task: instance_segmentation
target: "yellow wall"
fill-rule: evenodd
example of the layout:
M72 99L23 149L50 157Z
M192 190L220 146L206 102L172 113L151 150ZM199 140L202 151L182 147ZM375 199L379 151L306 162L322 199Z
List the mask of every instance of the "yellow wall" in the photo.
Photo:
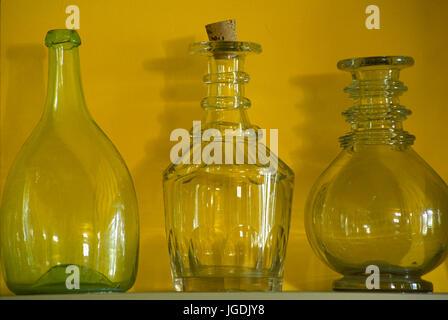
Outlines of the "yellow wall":
M337 140L348 128L340 113L352 104L341 90L351 81L349 75L336 69L337 60L358 56L385 55L409 55L415 57L416 65L402 73L402 79L409 88L401 102L415 113L405 122L406 129L417 136L415 148L444 179L448 182L448 133L446 126L448 106L445 102L448 68L447 20L448 16L448 1L440 0L325 0L228 0L224 1L184 0L165 1L153 0L118 1L104 0L2 0L1 5L1 78L0 104L1 108L0 181L2 186L9 168L18 150L39 119L43 107L47 74L47 53L43 41L48 29L65 28L66 6L76 4L80 7L81 65L86 100L95 119L119 149L132 173L140 204L141 230L141 251L138 277L132 291L172 290L164 225L161 179L161 173L169 163L169 133L175 128L190 128L193 121L201 118L200 100L205 94L205 87L201 81L206 65L204 57L191 57L186 50L191 42L206 40L205 24L229 18L236 18L240 39L263 44L264 54L248 57L247 70L252 79L247 88L247 95L254 103L249 112L251 120L263 128L279 128L279 155L292 167L296 174L292 221L285 271L285 290L331 290L331 280L339 277L315 257L307 242L303 225L304 200L313 182L339 151ZM448 266L446 262L424 278L434 282L435 291L448 293ZM367 30L364 24L366 18L365 9L370 4L379 5L381 12L381 30ZM0 295L10 294L2 281L0 285Z

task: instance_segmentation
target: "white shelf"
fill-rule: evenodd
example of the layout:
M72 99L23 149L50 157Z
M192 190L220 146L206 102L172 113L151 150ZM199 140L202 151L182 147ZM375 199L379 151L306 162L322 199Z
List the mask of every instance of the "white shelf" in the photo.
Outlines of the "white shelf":
M151 292L149 293L125 293L81 294L55 295L36 295L6 296L0 297L0 300L448 300L448 294L444 293L380 293L342 292L280 292L276 293L256 292L238 292L220 293L214 292L188 293L166 292Z

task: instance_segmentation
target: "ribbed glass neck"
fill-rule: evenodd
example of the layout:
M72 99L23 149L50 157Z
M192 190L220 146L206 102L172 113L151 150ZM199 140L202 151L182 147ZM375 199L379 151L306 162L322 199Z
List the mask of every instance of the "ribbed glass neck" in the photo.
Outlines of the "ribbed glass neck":
M203 54L208 57L208 74L204 76L204 81L208 87L207 96L201 102L201 106L205 109L206 113L203 129L213 128L222 129L240 129L244 130L251 127L246 111L251 106L251 102L245 95L245 86L249 81L249 75L244 72L244 65L245 59L248 53L257 53L261 52L261 47L253 43L230 41L214 41L210 42L195 43L191 47L191 52Z
M204 77L204 81L208 86L208 96L202 100L201 104L204 109L225 109L246 108L250 108L250 100L244 96L244 85L249 82L249 75L244 72L244 64L245 56L236 54L236 55L216 55L209 56L208 67L208 74Z
M338 63L339 69L351 72L353 81L345 90L354 101L354 106L342 113L351 125L351 132L340 138L341 147L349 147L360 145L412 145L415 137L403 130L402 122L412 112L400 104L399 97L407 89L399 79L400 69L413 65L413 59L409 57L368 57L343 60Z
M84 98L80 73L80 68L78 47L81 43L78 35L75 30L53 30L48 32L45 42L49 49L48 54L48 80L47 95L44 116L55 120L67 117L74 118L78 115L88 114Z

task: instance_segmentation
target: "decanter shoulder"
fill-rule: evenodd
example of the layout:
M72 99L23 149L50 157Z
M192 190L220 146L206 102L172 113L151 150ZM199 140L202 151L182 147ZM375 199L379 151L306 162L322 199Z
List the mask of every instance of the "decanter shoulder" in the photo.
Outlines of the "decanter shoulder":
M190 180L197 176L206 176L223 177L228 176L233 178L238 177L242 179L248 178L252 180L260 180L260 183L268 179L273 179L281 181L287 181L292 184L294 180L294 172L283 162L279 160L278 168L275 168L260 164L242 164L238 165L218 164L206 165L208 164L171 164L164 172L163 177L163 181L183 179Z
M347 203L353 203L356 199L365 204L371 201L380 201L399 204L405 199L412 199L419 198L429 202L438 201L446 202L444 198L448 199L448 187L440 176L409 146L400 150L392 146L368 146L359 151L355 151L351 148L344 149L321 175L317 180L310 192L309 203L321 203L332 200L340 202L346 199Z

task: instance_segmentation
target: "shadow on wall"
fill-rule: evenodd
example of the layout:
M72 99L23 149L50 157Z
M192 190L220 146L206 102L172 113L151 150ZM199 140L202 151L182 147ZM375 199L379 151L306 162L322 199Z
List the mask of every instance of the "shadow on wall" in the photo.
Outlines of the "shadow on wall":
M4 80L6 81L2 85L6 87L5 104L1 106L2 110L1 129L1 185L3 190L4 183L10 167L16 155L27 138L38 122L43 110L46 90L45 85L45 79L44 62L46 55L44 46L35 44L37 45L24 45L8 47L6 51L6 61L2 62L7 64ZM0 295L10 295L3 278L1 278L0 285Z
M189 45L195 41L193 37L168 40L164 45L166 53L166 58L144 61L143 68L150 73L162 73L164 77L164 87L161 93L164 103L163 111L158 115L158 122L161 127L158 137L146 143L144 159L132 170L136 188L140 203L140 223L141 227L139 272L133 290L140 291L173 290L167 239L165 235L165 223L162 182L162 175L164 171L170 164L170 149L176 143L170 141L170 133L177 128L184 128L188 130L192 127L192 121L202 119L202 110L199 104L206 92L201 80L206 71L206 61L203 57L191 56L188 52ZM154 258L161 259L155 262ZM150 131L150 123L147 127Z
M319 176L328 166L340 151L339 144L337 139L350 129L341 114L343 110L349 108L352 103L343 90L350 82L350 78L345 74L332 73L327 74L299 76L291 79L290 84L302 92L302 98L296 106L299 110L299 123L296 128L298 147L293 153L291 166L296 176L292 223L285 268L285 284L297 290L327 291L332 289L332 281L342 276L333 271L317 258L307 240L304 224L304 210L306 199L312 186Z
M2 146L1 153L2 161L1 165L2 175L2 183L6 177L7 172L16 155L27 138L38 122L42 113L45 101L45 89L44 60L46 56L44 47L40 45L24 45L22 46L12 46L7 49L6 60L7 65L6 84L6 95L5 104L2 108Z

